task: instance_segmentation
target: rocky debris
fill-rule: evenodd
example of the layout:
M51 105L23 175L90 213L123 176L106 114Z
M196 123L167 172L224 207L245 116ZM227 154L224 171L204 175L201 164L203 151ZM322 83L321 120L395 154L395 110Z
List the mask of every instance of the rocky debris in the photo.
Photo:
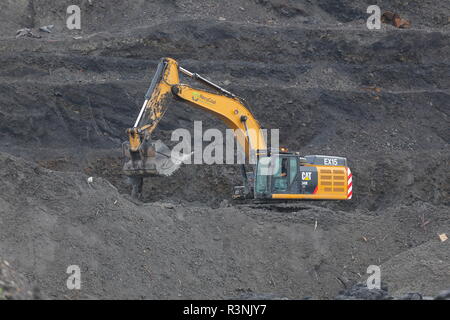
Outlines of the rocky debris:
M411 248L392 257L380 266L381 272L382 280L389 284L390 293L395 296L402 296L410 292L419 292L424 296L434 296L447 287L450 283L450 275L448 271L450 258L450 251L448 246L448 242L441 242L430 234L431 239L426 242ZM438 283L437 279L440 279Z
M368 289L366 284L361 283L357 283L349 289L343 290L336 296L335 300L390 300L394 299L388 294L388 289L386 285L382 284L380 289Z
M54 25L45 25L47 26L43 26L39 28L39 32L40 31L48 33L52 33L51 29L53 29Z
M408 20L404 19L401 18L399 14L388 11L384 12L381 18L383 23L390 24L398 28L405 29L410 28L412 23Z
M368 289L366 285L362 283L358 283L347 290L342 290L336 298L336 300L450 300L450 290L445 290L440 293L435 297L425 296L417 292L413 292L407 293L401 296L395 297L391 296L388 292L388 287L386 284L382 284L380 289Z
M399 300L422 300L427 299L425 300L429 300L432 298L427 297L423 297L422 294L418 293L408 293L399 298Z
M435 298L435 300L450 300L450 289L446 290L445 290L439 293Z
M280 15L288 18L292 18L297 16L300 15L306 15L305 10L303 6L296 1L288 0L257 0L257 2L264 6L271 8Z
M41 38L41 36L33 32L31 29L27 28L23 28L18 30L17 30L16 34L16 38L26 37L35 38Z
M35 29L29 28L22 28L16 31L16 38L19 38L26 37L39 39L43 37L37 33L36 33ZM47 25L45 26L40 27L37 29L39 32L48 33L52 33L52 29L54 28L54 25Z
M0 300L6 299L7 300L24 300L35 299L39 298L38 290L34 290L34 293L32 292L30 287L27 283L25 277L19 274L12 269L10 263L0 258Z

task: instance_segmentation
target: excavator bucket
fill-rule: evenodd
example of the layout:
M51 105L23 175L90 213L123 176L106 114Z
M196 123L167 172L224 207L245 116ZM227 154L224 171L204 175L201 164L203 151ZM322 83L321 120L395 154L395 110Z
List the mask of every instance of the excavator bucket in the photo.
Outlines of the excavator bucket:
M159 140L154 143L156 153L155 158L155 164L156 170L159 175L170 176L180 167L184 160L190 157L190 154L182 155L174 155L169 148L161 141Z
M130 153L129 143L125 142L122 149L125 160L123 168L124 173L128 176L136 176L140 177L151 176L170 176L180 167L183 162L190 155L178 156L172 156L170 148L165 145L162 141L158 140L157 141L147 142L141 145L138 153Z
M170 176L179 168L185 159L189 158L191 154L179 156L173 156L170 149L165 144L159 140L152 142L148 142L141 145L138 152L130 152L129 142L125 142L122 147L123 154L125 161L123 168L123 172L127 175L132 188L132 198L141 198L143 182L143 177L156 176Z
M158 65L157 70L146 93L144 103L133 127L126 130L130 140L123 143L122 150L124 158L123 171L130 179L133 189L133 193L135 196L140 194L142 190L142 178L148 176L169 176L179 168L182 162L172 157L170 149L159 140L153 141L151 138L152 133L167 110L167 101L171 93L172 85L179 83L178 70L178 65L174 59L166 58L161 60Z

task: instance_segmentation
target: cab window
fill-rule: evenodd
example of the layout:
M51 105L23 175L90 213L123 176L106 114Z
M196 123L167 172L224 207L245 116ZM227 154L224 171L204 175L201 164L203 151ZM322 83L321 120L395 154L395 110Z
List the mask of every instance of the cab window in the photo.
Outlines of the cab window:
M273 188L273 192L284 192L288 190L288 186L292 183L296 176L297 172L297 162L296 158L290 157L277 157L263 157L259 159L257 170L255 185L255 189L256 193L270 192L269 188ZM272 187L268 186L268 177L272 176Z
M275 160L275 173L273 176L273 186L274 192L283 192L287 190L288 186L288 159L286 158L282 158L276 157Z
M298 168L297 159L298 158L292 157L289 160L289 178L290 182L288 183L292 184L294 180L297 175Z
M255 189L256 193L262 193L267 191L268 172L270 163L270 158L268 157L263 157L259 159L259 160L257 168L256 182Z

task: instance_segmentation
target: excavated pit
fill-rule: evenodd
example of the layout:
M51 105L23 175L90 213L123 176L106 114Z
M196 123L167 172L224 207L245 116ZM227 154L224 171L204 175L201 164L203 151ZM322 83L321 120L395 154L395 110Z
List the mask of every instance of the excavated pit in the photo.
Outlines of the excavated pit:
M67 1L8 1L0 5L0 137L0 255L48 298L242 298L246 295L295 298L332 298L363 279L368 265L380 265L391 294L398 296L414 291L433 296L450 287L449 262L449 241L440 242L437 234L450 233L448 214L450 201L449 165L450 29L448 1L393 1L379 3L383 10L397 11L412 22L412 29L401 30L384 24L381 31L370 32L365 25L367 2L343 0L337 2L319 1L315 4L280 0L250 1L232 0L230 5L207 1L133 1L127 4L114 0L79 1L83 14L82 31L67 31L65 24ZM319 201L270 207L241 205L231 201L232 187L241 183L238 165L184 165L171 176L146 178L143 202L134 202L128 196L130 189L122 173L121 144L126 138L125 129L132 126L159 58L166 56L176 58L182 66L203 75L245 99L264 128L280 129L281 144L304 154L329 154L347 157L354 176L354 199L345 202ZM203 127L225 130L225 125L211 116L174 100L154 136L170 144L171 131L180 127L192 131L194 121L203 120ZM74 293L65 287L67 265L80 264L84 281L83 290ZM16 30L25 27L36 28L42 39L15 38ZM36 27L55 24L52 34L39 33Z

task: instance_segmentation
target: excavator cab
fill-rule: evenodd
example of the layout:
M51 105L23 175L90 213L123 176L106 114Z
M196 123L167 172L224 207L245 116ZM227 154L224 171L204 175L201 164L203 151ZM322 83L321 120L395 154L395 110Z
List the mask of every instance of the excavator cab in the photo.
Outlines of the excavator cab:
M296 180L299 173L299 157L292 155L286 155L265 156L260 158L259 159L256 169L254 192L255 198L272 198L272 194L287 194L298 193L297 190Z
M253 196L256 199L326 199L343 200L349 198L349 191L351 191L351 173L346 164L346 159L341 157L318 156L318 155L302 157L296 154L290 154L286 153L269 156L264 156L259 158L256 166L256 171L254 179Z

